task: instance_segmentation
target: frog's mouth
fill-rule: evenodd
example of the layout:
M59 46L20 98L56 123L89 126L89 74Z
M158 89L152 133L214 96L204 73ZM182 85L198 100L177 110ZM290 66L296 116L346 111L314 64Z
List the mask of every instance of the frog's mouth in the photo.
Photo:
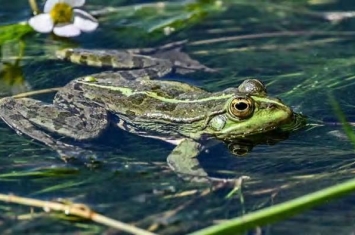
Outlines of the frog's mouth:
M277 130L281 132L290 132L295 131L303 127L306 123L306 119L305 115L294 113L289 107L285 106L281 110L280 108L276 111L270 112L267 110L261 110L258 117L252 117L249 119L239 123L233 122L232 120L228 120L225 128L219 132L215 134L216 138L224 140L240 139L245 138L252 135L256 135L272 131Z
M293 113L292 117L289 122L287 122L278 127L278 128L284 132L291 132L296 131L304 127L307 123L307 116L304 115L299 113Z
M279 126L274 125L276 126L271 126L260 129L247 132L239 133L222 133L224 134L218 133L216 136L216 138L224 141L232 141L236 139L246 139L251 136L263 134L262 133L268 134L266 133L271 132L279 128Z
M291 111L290 117L283 119L278 119L278 121L268 123L267 122L265 126L259 125L263 127L250 126L250 123L243 126L238 126L238 128L234 127L229 132L225 130L222 132L216 134L216 138L225 141L232 141L238 139L253 139L253 135L254 136L260 135L259 136L263 135L267 136L271 131L274 136L276 133L289 133L300 129L305 126L307 122L307 118L303 115L298 113L294 113ZM242 128L246 128L244 132L241 132L239 128Z
M248 135L242 138L239 136L229 136L225 139L221 140L227 145L230 152L234 155L241 156L245 155L251 151L252 151L253 147L260 144L272 145L276 144L281 141L288 139L290 132L295 131L300 129L306 125L307 120L306 116L302 115L303 114L294 113L290 121L280 126L271 127L269 128L265 128L265 132L261 133L248 134Z

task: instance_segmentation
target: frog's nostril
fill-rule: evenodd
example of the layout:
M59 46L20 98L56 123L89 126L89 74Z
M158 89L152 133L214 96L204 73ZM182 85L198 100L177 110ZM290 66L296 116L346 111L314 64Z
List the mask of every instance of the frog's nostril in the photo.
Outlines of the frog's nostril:
M269 109L276 109L277 107L277 105L275 104L269 103L271 104L268 104L266 108Z

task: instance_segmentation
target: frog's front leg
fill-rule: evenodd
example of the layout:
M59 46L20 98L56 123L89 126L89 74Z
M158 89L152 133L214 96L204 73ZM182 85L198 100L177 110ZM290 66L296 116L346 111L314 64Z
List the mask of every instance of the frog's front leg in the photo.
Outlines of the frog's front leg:
M177 173L181 177L186 180L192 180L196 182L208 182L208 175L200 165L197 157L202 149L202 145L190 139L185 139L179 144L173 150L169 155L167 159L167 162L171 169Z

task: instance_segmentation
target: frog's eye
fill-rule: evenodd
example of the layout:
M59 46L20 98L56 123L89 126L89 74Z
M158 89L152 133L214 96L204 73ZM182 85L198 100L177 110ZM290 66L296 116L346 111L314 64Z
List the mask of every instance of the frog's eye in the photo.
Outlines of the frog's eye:
M250 117L252 114L254 110L254 103L252 99L247 97L235 97L231 102L229 106L229 112L231 115L236 117L240 119L244 119Z

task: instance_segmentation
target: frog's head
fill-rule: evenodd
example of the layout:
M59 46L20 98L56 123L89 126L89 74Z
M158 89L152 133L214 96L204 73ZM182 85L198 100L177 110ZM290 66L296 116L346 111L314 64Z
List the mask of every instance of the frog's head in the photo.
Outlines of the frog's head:
M276 98L268 97L265 87L259 80L254 79L250 79L245 81L239 86L237 91L234 96L227 101L224 107L225 112L217 115L210 118L208 125L209 132L218 138L223 140L237 138L243 138L252 135L267 132L278 128L284 124L290 123L293 119L294 115L292 109L284 104L280 99Z

